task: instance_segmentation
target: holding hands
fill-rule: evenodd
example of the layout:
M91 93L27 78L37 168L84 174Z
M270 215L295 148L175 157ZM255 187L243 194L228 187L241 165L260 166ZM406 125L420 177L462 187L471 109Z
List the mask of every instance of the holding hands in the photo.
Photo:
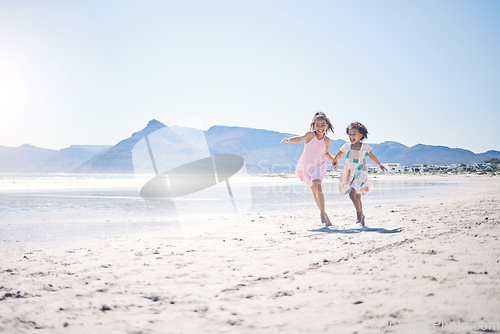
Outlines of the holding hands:
M335 159L332 161L332 166L334 169L335 171L338 167L338 159L333 158Z

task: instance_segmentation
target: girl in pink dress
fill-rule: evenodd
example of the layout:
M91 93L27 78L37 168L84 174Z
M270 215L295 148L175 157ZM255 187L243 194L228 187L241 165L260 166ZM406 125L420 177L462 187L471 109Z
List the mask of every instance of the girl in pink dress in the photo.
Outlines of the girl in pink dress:
M368 177L368 166L366 162L366 157L368 157L379 166L382 171L387 171L386 167L381 164L369 145L361 142L367 138L368 130L364 125L358 122L353 122L346 128L346 132L349 137L350 142L342 146L333 161L333 167L336 169L338 165L338 161L345 152L346 158L343 170L340 176L339 189L343 194L348 194L355 208L357 216L357 223L365 227L365 217L362 209L361 194L365 194L369 189L367 181Z
M333 127L327 116L322 112L317 112L314 116L310 128L312 130L301 136L292 137L283 139L280 143L297 143L305 141L304 151L298 162L296 170L296 175L311 189L317 205L320 211L321 222L327 226L332 225L325 210L325 202L321 184L325 175L326 167L325 159L333 162L333 157L329 152L329 147L332 141L325 135L329 131L333 131Z

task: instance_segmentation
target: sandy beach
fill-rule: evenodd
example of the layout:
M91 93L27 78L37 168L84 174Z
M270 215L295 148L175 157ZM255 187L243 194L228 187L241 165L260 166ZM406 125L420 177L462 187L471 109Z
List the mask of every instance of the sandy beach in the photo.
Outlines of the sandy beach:
M500 254L499 231L500 177L480 176L387 176L376 178L425 178L432 181L460 183L450 191L436 186L436 191L418 199L366 205L367 227L362 229L354 224L354 210L347 197L336 199L343 205L327 206L333 228L323 228L319 223L318 214L311 197L305 210L254 210L238 216L231 223L187 239L180 229L142 231L126 234L97 236L53 242L23 242L5 245L0 248L2 258L0 272L0 333L357 333L500 333Z

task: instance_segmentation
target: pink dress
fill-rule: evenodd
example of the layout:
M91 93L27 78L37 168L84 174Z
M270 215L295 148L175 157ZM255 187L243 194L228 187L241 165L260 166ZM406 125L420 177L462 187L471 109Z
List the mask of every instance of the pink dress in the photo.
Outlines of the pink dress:
M310 142L305 144L303 152L298 162L296 170L296 176L306 183L309 187L312 186L313 180L323 180L326 171L325 154L326 145L325 142L325 136L320 140L316 139L316 134Z

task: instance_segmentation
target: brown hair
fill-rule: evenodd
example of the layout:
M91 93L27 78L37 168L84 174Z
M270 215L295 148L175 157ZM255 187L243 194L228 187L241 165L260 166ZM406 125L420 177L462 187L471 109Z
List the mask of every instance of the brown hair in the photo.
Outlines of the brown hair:
M367 129L364 125L358 122L353 122L348 125L346 129L346 134L349 135L349 130L352 129L356 129L364 136L360 139L362 140L366 139L368 134L368 130Z
M328 131L334 132L334 129L330 121L324 112L316 112L312 120L310 127L311 130L314 130L315 122L319 119L324 120L327 124L327 128L326 133L328 133Z

